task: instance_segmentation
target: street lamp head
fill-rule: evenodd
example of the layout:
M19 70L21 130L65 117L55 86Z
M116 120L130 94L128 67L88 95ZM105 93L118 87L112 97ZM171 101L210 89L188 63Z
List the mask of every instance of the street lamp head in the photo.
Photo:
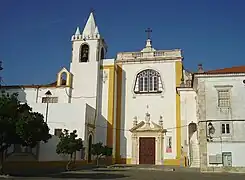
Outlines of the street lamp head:
M52 94L49 90L44 94L47 96L51 96Z

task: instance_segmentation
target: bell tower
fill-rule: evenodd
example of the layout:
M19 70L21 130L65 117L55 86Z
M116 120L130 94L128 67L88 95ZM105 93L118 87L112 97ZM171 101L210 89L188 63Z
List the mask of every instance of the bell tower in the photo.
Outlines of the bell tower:
M107 50L106 44L104 40L101 36L99 32L98 26L96 24L93 12L91 12L82 32L78 26L74 34L71 39L72 43L72 57L70 67L70 71L73 75L73 79L72 86L73 88L72 93L72 97L85 97L82 99L86 99L90 102L89 104L96 109L95 105L97 93L97 86L99 82L99 78L100 66ZM72 100L73 102L77 99L76 101L79 101L79 98L75 98Z

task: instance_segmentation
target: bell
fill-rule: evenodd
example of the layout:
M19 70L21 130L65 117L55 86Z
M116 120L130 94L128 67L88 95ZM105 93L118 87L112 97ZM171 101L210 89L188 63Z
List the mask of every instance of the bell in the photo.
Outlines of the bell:
M88 53L84 52L82 58L87 58L87 54Z

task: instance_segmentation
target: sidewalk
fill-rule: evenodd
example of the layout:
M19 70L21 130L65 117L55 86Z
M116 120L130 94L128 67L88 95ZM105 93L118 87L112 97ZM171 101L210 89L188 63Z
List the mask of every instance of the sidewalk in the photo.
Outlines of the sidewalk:
M126 169L131 170L129 169L136 170L145 170L162 171L168 171L185 172L200 172L200 169L198 168L183 167L177 166L172 166L156 165L129 165L118 164L114 165L108 166L108 168L123 169Z

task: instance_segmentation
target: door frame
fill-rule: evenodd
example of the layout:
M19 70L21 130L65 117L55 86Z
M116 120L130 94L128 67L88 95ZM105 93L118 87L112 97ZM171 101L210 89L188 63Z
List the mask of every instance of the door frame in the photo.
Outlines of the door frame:
M164 155L164 137L163 132L157 132L151 131L149 132L138 132L132 133L132 156L131 163L134 164L139 164L139 151L140 145L139 138L142 137L154 137L155 139L155 165L163 165Z
M150 164L156 164L156 138L154 137L139 137L139 164L146 164L144 163L140 163L141 161L141 148L142 150L141 145L141 140L145 139L149 139L153 140L154 144L153 142L154 146L154 152L153 159L153 163Z

